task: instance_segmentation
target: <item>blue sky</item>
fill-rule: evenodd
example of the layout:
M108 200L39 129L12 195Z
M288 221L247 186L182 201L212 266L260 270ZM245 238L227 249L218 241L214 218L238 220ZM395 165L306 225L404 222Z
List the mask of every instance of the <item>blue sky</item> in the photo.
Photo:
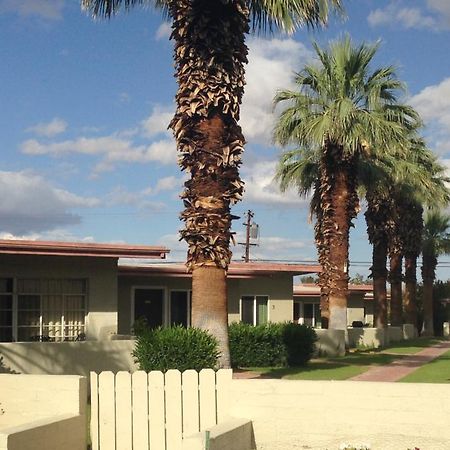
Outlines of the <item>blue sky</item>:
M185 248L178 240L180 203L179 196L184 178L178 169L173 138L166 128L174 109L173 100L177 85L173 77L172 44L168 39L170 28L157 11L139 8L109 20L93 20L82 12L77 0L0 0L0 146L3 156L0 171L0 187L3 199L0 203L0 237L60 240L76 240L166 245L172 249L171 260L184 260ZM427 125L425 132L429 145L450 169L450 1L443 0L344 0L348 17L346 21L331 17L328 29L309 32L302 30L292 36L274 35L247 38L250 51L241 123L248 142L241 172L247 187L244 200L233 209L241 217L247 209L253 210L261 231L260 246L252 250L252 257L288 260L316 260L312 227L307 220L307 201L298 199L295 192L280 193L271 178L280 150L270 143L274 117L270 105L276 89L292 86L292 73L312 58L311 40L324 44L348 32L356 42L382 40L374 65L396 64L399 77L408 84L408 99L421 113ZM362 214L351 236L352 271L366 274L371 255ZM443 267L438 271L441 278L449 278L450 269ZM239 238L243 235L241 220L234 223ZM242 257L242 247L234 248L235 259Z

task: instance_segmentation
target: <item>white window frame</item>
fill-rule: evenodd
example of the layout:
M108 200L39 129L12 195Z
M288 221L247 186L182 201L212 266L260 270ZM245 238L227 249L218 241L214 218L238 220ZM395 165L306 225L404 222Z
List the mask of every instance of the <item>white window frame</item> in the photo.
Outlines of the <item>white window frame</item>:
M299 300L294 300L294 303L299 303L300 305L300 317L298 323L303 325L304 323L305 325L305 311L304 306L307 304L313 306L313 310L312 325L310 325L314 328L317 326L318 320L315 313L315 305L319 305L319 309L320 307L320 302L305 301Z
M267 299L267 322L270 322L270 296L265 294L242 294L239 300L239 315L241 323L242 321L242 298L245 297L253 297L253 326L256 326L257 313L256 302L256 297L266 297Z

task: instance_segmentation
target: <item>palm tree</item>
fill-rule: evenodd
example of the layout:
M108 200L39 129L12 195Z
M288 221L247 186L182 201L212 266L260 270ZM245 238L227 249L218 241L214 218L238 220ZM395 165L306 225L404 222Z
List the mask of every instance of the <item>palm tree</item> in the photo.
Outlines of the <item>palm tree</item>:
M329 303L329 328L345 329L347 325L348 266L349 230L359 209L357 190L358 161L371 159L383 152L389 152L392 147L401 148L406 139L405 134L419 118L412 108L398 103L396 94L403 89L403 84L396 79L394 67L383 67L371 72L369 66L378 48L378 44L354 46L348 36L342 40L331 44L329 50L322 50L318 45L313 44L320 64L308 64L294 79L299 89L280 91L275 98L275 104L286 102L287 106L281 113L274 132L275 141L284 146L293 144L299 147L293 160L288 157L282 163L293 166L307 154L316 159L318 177L314 183L316 224L315 233L322 274L319 280L323 305ZM279 178L287 177L282 187L290 184L299 185L295 172L288 167L279 169ZM306 190L300 187L300 194Z
M220 366L229 367L226 272L231 258L230 244L232 220L236 218L230 213L230 207L242 198L244 187L238 173L245 141L238 123L242 96L244 91L244 67L247 61L246 35L250 30L250 23L255 30L277 27L290 33L303 24L314 26L326 23L330 8L341 10L341 0L103 0L82 0L82 6L96 16L110 17L122 8L129 8L135 5L149 5L163 9L172 21L172 38L175 44L174 55L178 88L176 99L177 109L170 125L174 133L180 157L179 165L191 175L182 194L185 208L181 216L185 224L180 236L188 243L187 265L192 274L192 325L209 331L218 338L221 350Z
M432 336L435 332L434 328L433 313L433 289L436 273L437 259L439 255L450 253L450 215L441 212L437 210L429 210L425 216L425 223L422 244L422 263L423 295L423 302L424 318L422 331L422 335Z

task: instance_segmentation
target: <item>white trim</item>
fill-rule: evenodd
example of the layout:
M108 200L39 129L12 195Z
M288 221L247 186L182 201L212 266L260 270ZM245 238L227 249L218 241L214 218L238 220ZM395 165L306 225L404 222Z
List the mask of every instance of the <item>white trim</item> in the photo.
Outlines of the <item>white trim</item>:
M131 298L130 305L131 303L130 326L130 332L132 328L135 321L135 291L140 289L151 290L163 290L162 320L162 326L167 326L168 322L169 323L167 319L168 315L167 311L168 305L168 291L167 286L142 285L141 285L133 285L131 288Z

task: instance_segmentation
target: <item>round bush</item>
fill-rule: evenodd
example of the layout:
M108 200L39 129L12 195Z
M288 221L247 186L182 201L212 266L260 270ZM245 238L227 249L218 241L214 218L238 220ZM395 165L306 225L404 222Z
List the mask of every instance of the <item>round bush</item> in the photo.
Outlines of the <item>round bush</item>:
M217 340L206 331L195 328L185 328L181 326L174 326L172 327L151 329L147 328L140 329L137 335L134 350L132 354L140 370L148 371L157 370L165 372L170 369L177 369L181 371L192 369L199 371L205 368L216 368L219 354Z

